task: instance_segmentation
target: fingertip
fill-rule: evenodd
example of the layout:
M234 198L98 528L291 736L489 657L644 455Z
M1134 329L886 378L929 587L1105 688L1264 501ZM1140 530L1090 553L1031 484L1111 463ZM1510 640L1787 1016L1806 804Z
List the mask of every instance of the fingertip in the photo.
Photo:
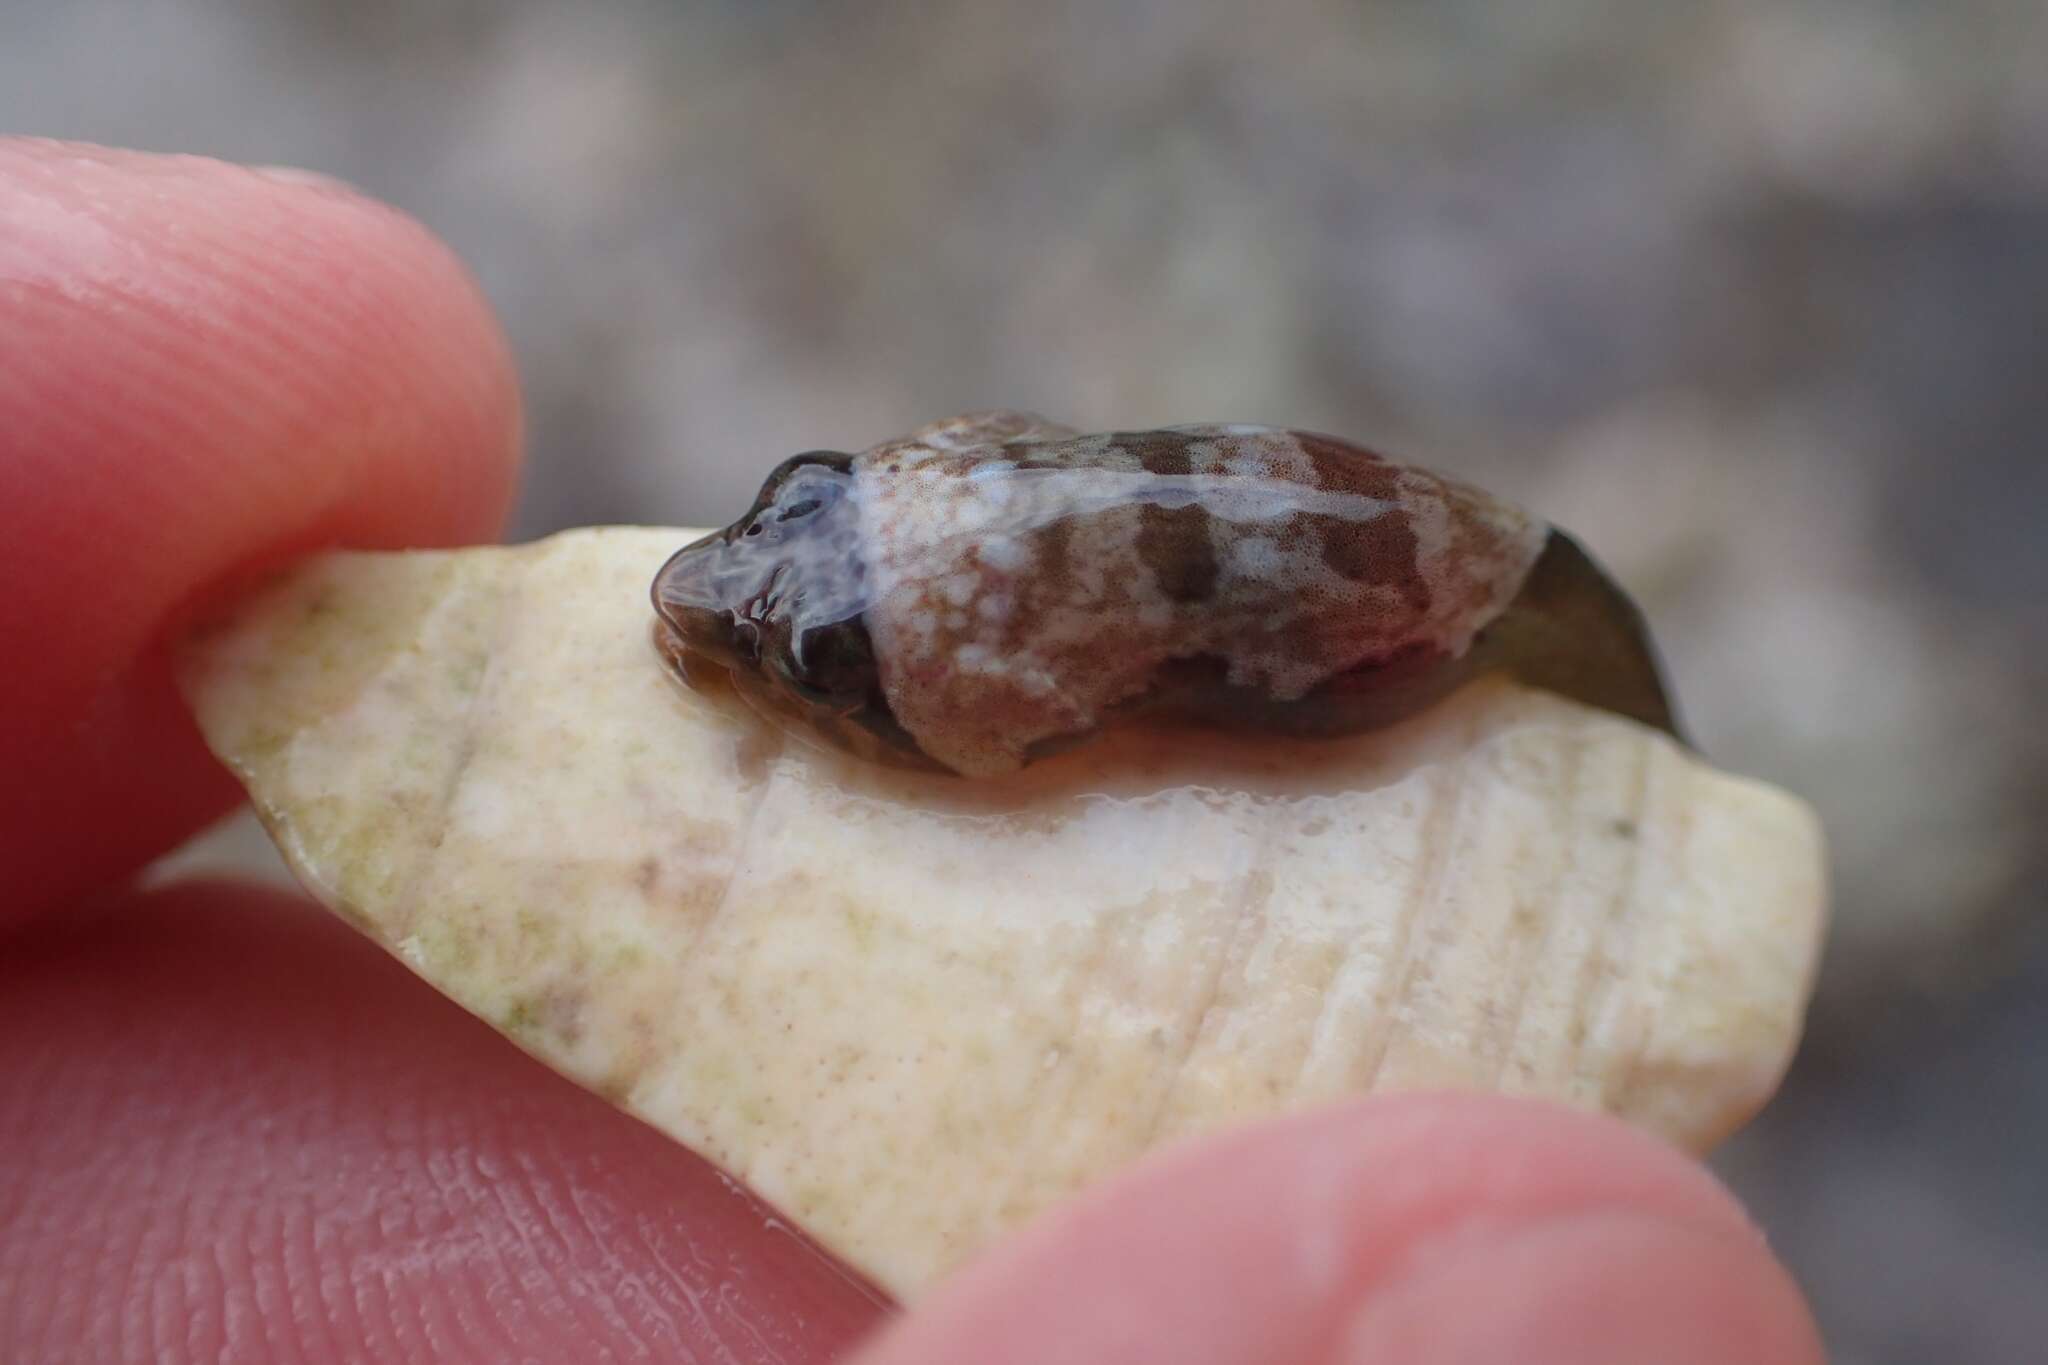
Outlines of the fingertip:
M0 669L0 742L13 764L0 799L0 869L12 892L0 915L18 918L122 877L223 810L233 793L176 700L160 656L165 639L197 601L285 557L327 544L378 548L463 543L495 535L515 490L521 419L511 355L483 297L457 258L414 219L343 187L191 157L164 157L40 140L0 139L0 499L8 508L9 534L0 540L7 667Z
M1404 1268L1373 1289L1345 1322L1327 1357L1351 1365L1567 1365L1818 1365L1823 1356L1811 1320L1787 1274L1750 1239L1653 1214L1619 1209L1476 1227L1414 1249Z
M24 935L0 970L0 1358L6 1361L221 1360L337 1361L834 1360L883 1313L882 1304L708 1163L525 1056L330 916L283 892L216 882L180 884Z
M521 411L509 348L473 278L451 251L412 217L333 181L185 156L157 156L40 140L0 139L0 304L12 363L0 369L0 414L6 417L5 477L28 499L17 508L29 539L15 548L53 554L55 601L79 577L65 551L93 532L103 564L149 559L164 579L250 553L250 541L337 540L380 545L435 544L493 534L510 506L518 461ZM139 616L158 596L144 591L133 600ZM119 613L131 598L101 604Z
M1511 1306L1487 1287L1516 1256L1538 1260L1543 1238L1583 1237L1582 1226L1603 1230L1578 1263L1547 1243L1559 1286L1555 1296L1583 1327L1604 1329L1630 1320L1600 1318L1600 1305L1638 1294L1616 1249L1646 1226L1677 1250L1660 1259L1646 1254L1633 1262L1665 1295L1656 1301L1683 1320L1685 1306L1747 1322L1761 1341L1780 1353L1729 1357L1758 1365L1803 1365L1812 1327L1784 1275L1737 1204L1703 1169L1671 1149L1612 1121L1537 1103L1478 1095L1384 1097L1301 1115L1181 1147L1039 1222L968 1269L879 1344L870 1365L971 1357L994 1362L1172 1360L1198 1365L1439 1358L1411 1351L1452 1290L1468 1294L1466 1317L1499 1313L1504 1324ZM1360 1355L1389 1335L1411 1354ZM1474 1327L1471 1350L1514 1334L1485 1338Z

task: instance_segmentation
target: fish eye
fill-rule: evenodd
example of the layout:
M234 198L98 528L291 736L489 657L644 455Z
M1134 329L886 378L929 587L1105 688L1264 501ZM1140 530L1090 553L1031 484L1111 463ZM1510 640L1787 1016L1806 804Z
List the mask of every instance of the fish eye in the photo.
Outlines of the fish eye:
M854 457L843 452L816 450L789 457L778 464L769 474L762 485L757 505L769 505L787 496L793 487L808 487L814 489L821 483L850 476Z

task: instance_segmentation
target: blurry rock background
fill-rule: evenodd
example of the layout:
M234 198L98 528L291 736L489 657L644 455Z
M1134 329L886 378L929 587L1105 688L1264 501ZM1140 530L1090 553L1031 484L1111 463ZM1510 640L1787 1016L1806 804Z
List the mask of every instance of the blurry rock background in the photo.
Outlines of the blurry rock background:
M773 459L809 447L855 448L936 415L983 405L1029 406L1090 428L1220 419L1320 427L1466 473L1582 533L1650 609L1698 740L1722 764L1783 783L1821 807L1836 857L1837 924L1809 1042L1781 1100L1720 1159L1811 1292L1844 1365L2038 1360L2048 1335L2047 741L2035 715L2048 659L2048 7L2012 0L1904 4L1455 0L1406 3L972 0L831 5L811 0L548 4L538 0L0 0L0 128L324 170L412 211L469 259L512 333L528 388L531 464L517 535L591 522L729 520Z

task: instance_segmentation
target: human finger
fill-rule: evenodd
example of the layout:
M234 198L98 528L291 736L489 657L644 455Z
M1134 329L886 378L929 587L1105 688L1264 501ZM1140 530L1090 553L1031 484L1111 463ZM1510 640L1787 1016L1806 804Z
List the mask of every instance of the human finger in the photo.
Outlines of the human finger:
M0 963L0 1351L4 1361L150 1361L706 1360L794 1364L835 1359L882 1315L885 1306L702 1160L530 1060L327 916L281 892L217 884L176 887L104 917L66 916L15 940Z
M320 545L400 546L458 543L493 536L509 507L520 435L516 383L505 342L466 270L426 230L394 210L345 190L192 157L162 157L35 140L0 139L0 576L0 750L8 768L0 787L0 923L118 880L232 804L237 792L205 749L171 685L164 638L196 600L236 576Z
M1800 1295L1733 1200L1694 1162L1619 1123L1537 1103L1475 1094L1378 1098L1284 1120L1185 1147L1040 1222L960 1275L861 1357L862 1365L933 1365L942 1361L1227 1365L1597 1365L1654 1360L1664 1365L1813 1365L1823 1357Z

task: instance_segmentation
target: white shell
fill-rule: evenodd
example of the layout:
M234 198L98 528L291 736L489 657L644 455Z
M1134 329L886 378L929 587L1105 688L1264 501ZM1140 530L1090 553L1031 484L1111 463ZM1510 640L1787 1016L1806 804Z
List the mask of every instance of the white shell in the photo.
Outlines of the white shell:
M187 690L211 743L243 777L293 866L318 895L436 985L550 1064L720 1163L891 1293L907 1298L1033 1212L1174 1137L1362 1091L1447 1085L1495 1088L1613 1112L1697 1150L1741 1123L1772 1091L1795 1043L1819 941L1824 898L1820 833L1806 806L1772 788L1719 774L1648 728L1503 682L1477 685L1419 719L1374 736L1301 744L1117 736L994 785L902 774L801 746L671 682L649 644L645 585L686 531L606 528L506 550L325 557L299 568L190 650Z

